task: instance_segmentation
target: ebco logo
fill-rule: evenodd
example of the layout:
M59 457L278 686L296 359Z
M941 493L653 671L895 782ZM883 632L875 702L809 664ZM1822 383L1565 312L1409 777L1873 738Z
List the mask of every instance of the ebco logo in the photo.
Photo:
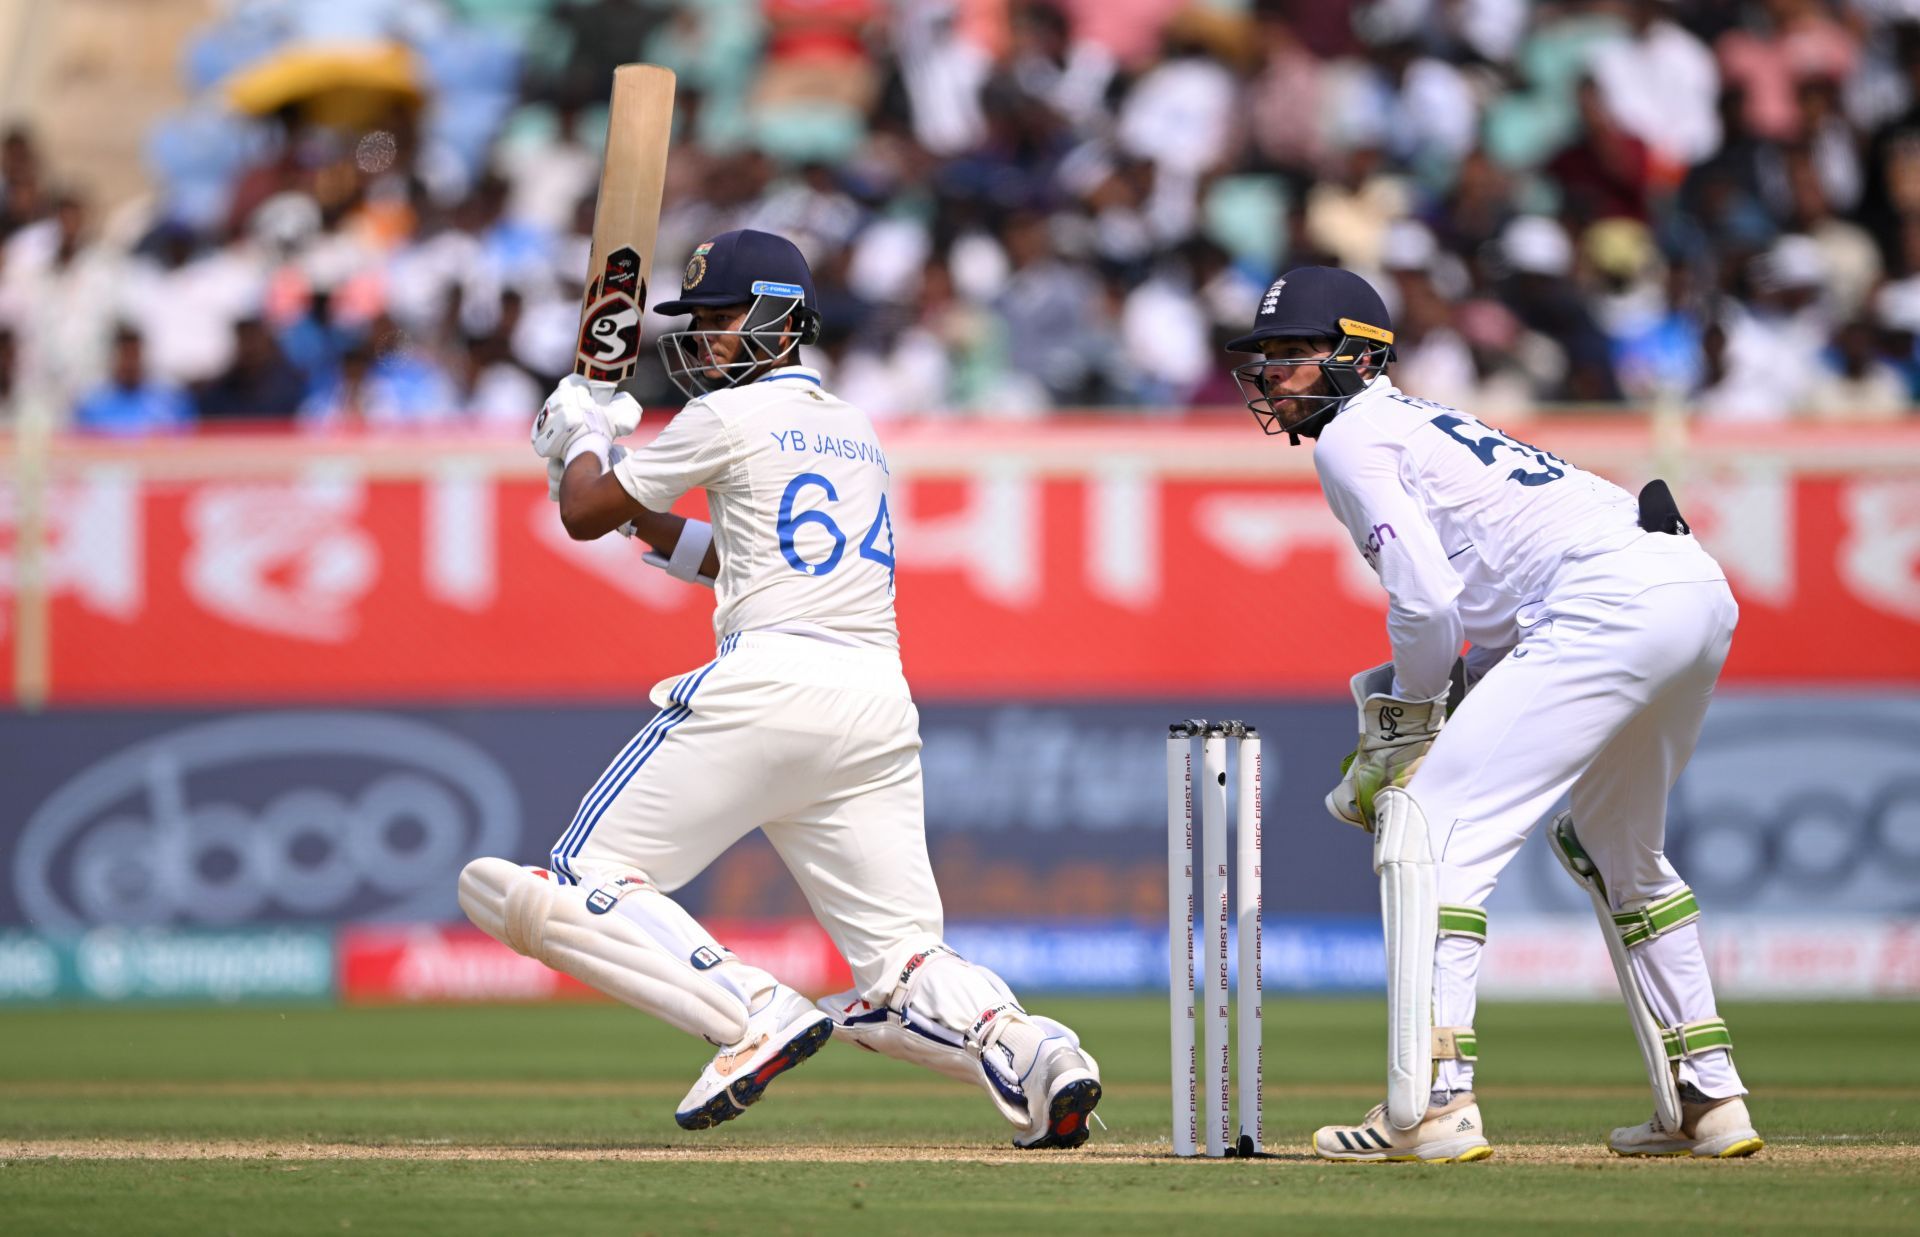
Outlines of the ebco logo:
M332 920L343 918L443 919L455 916L455 875L472 855L509 853L520 842L519 796L493 758L467 741L429 724L378 713L259 713L184 727L132 745L74 776L38 806L22 830L11 873L18 904L27 919L43 931L73 930L93 925L229 924L259 919Z

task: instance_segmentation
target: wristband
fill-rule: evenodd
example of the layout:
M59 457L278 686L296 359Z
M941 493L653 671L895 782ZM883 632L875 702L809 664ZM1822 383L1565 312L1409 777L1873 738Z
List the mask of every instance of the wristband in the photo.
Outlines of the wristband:
M690 582L698 582L701 577L700 569L713 538L712 525L705 521L687 519L665 568L670 576Z

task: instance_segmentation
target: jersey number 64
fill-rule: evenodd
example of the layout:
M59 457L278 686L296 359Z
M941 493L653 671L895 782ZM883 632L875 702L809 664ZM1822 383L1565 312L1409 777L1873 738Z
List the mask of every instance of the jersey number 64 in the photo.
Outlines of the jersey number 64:
M779 545L786 560L794 570L813 576L823 576L831 572L841 563L848 541L847 536L827 511L815 508L794 514L796 500L805 488L819 487L829 503L838 503L837 491L829 478L809 472L796 475L787 485L781 499L776 527ZM889 571L889 592L894 586L894 539L886 499L883 493L877 512L858 549L858 557L880 563ZM806 524L817 524L832 538L832 547L824 558L810 562L801 556L795 542L797 531ZM878 542L884 529L886 548L882 551Z

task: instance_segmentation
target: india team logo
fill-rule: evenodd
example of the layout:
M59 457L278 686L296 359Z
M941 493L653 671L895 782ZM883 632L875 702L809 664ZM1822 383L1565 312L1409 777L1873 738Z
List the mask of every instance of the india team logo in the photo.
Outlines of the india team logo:
M712 241L702 244L696 248L688 263L683 276L683 291L693 291L702 281L707 271L707 255L712 247Z

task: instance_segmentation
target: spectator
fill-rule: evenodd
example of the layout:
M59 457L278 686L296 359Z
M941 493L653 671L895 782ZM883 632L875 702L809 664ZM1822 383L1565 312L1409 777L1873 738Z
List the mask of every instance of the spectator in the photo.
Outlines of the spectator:
M16 403L21 393L18 381L18 353L15 334L11 328L0 323L0 423L11 423L18 415Z
M1900 276L1920 274L1920 269L1905 263L1900 233L1905 220L1920 214L1920 26L1905 26L1897 42L1897 52L1909 100L1904 109L1881 124L1870 136L1864 151L1859 221L1872 232L1888 268Z
M1636 256L1625 252L1630 240L1609 241L1596 230L1587 236L1590 249L1611 248L1610 254L1593 254L1592 264L1610 284L1623 288L1612 312L1604 314L1603 323L1611 340L1615 370L1629 399L1664 401L1683 398L1701 386L1701 317L1698 307L1698 271L1684 260L1667 264L1656 295L1646 295L1647 283L1661 277L1659 256L1648 243Z
M265 297L265 275L242 246L218 247L202 253L196 236L184 224L162 223L148 238L145 254L135 254L123 273L123 316L139 330L145 342L147 363L155 376L186 387L215 380L234 362L235 323L255 312Z
M1744 101L1744 120L1751 132L1766 140L1784 142L1803 137L1803 115L1795 96L1803 82L1817 78L1839 83L1850 77L1857 58L1857 46L1848 31L1828 14L1821 0L1765 0L1752 8L1749 27L1733 30L1720 37L1716 49L1720 67L1729 85L1740 88Z
M1836 215L1823 188L1811 146L1801 145L1783 152L1782 170L1789 205L1780 213L1792 231L1808 236L1818 245L1835 316L1849 320L1860 311L1872 289L1880 283L1883 271L1880 253L1870 234L1857 224Z
M0 138L0 245L21 228L44 217L49 211L39 153L27 129L17 126L8 129Z
M1305 238L1314 250L1331 255L1340 265L1377 270L1388 227L1409 212L1413 198L1405 179L1387 170L1384 149L1373 145L1361 145L1346 152L1337 166L1312 186L1305 199Z
M1073 38L1066 12L1051 0L1022 0L1015 4L1010 29L1011 44L1007 60L1013 82L1023 94L1044 104L1064 121L1081 130L1090 129L1102 123L1104 97L1118 67L1111 50L1093 41Z
M193 409L187 394L176 385L147 376L142 338L135 329L124 325L113 331L109 380L82 397L75 410L75 426L89 432L127 435L185 428L193 421Z
M1863 166L1858 136L1842 107L1840 83L1828 78L1808 78L1800 84L1798 96L1802 119L1802 145L1813 165L1819 186L1828 204L1838 212L1852 212L1859 204L1863 188Z
M1806 236L1788 235L1746 265L1746 300L1730 300L1706 335L1712 341L1717 330L1721 342L1709 347L1707 388L1697 396L1701 414L1715 420L1774 421L1786 419L1804 400L1814 380L1823 369L1822 354L1831 338L1832 324L1823 289L1826 273L1819 245Z
M160 159L155 202L201 204L179 218L234 220L222 231L136 217L109 242L96 236L83 202L50 194L53 171L22 129L0 135L0 317L13 324L20 384L68 407L107 372L110 330L124 316L142 329L149 378L191 380L212 419L285 404L298 374L311 420L402 424L524 415L527 384L570 365L599 165L594 134L610 65L637 58L673 64L682 83L653 282L666 285L693 246L726 229L750 225L798 235L838 334L821 355L878 410L1019 415L1090 401L1161 406L1221 398L1217 368L1194 367L1281 268L1331 260L1383 275L1402 328L1402 367L1480 409L1701 390L1718 415L1785 415L1752 367L1772 348L1817 368L1820 354L1866 383L1855 321L1871 313L1886 360L1920 389L1912 336L1881 312L1920 272L1920 26L1900 24L1911 4L1788 0L1701 4L1646 0L1528 6L1517 0L778 0L583 0L514 10L534 67L516 84L484 55L498 6L356 0L345 17L307 4L299 31L376 22L378 37L411 43L430 95L419 117L323 127L297 108L267 118L224 114L209 130L236 138L220 159ZM259 54L238 8L198 45L196 89ZM649 353L637 378L649 404L672 400ZM1708 301L1719 369L1703 372ZM524 110L506 127L496 122L514 88Z
M198 391L198 415L202 421L242 419L290 418L297 413L307 393L307 379L282 351L268 325L258 317L245 317L234 326L234 358L225 372Z
M1693 393L1692 406L1701 418L1714 421L1776 421L1784 419L1791 409L1791 397L1766 366L1743 362L1734 352L1726 323L1716 319L1705 326L1701 341L1702 366L1700 387Z
M1210 338L1208 321L1195 294L1192 270L1183 262L1170 260L1159 265L1148 278L1124 291L1117 320L1119 350L1133 368L1132 401L1154 407L1184 407L1212 369L1219 368Z
M1579 134L1546 165L1545 171L1556 181L1562 195L1562 212L1580 227L1599 220L1621 218L1643 221L1649 217L1648 200L1654 181L1653 160L1645 143L1618 124L1603 103L1600 89L1592 78L1584 78L1577 87L1577 103L1581 121Z
M1911 409L1905 380L1899 370L1876 355L1875 329L1866 320L1854 320L1840 329L1822 358L1825 364L1807 392L1802 406L1813 419L1829 421L1892 421L1906 416Z
M480 423L523 428L534 411L538 410L546 394L545 388L512 357L506 333L470 338L456 354L456 378L454 400L457 407Z
M1418 43L1409 37L1390 40L1376 50L1373 59L1378 69L1369 85L1377 102L1360 107L1379 116L1384 130L1381 136L1396 164L1414 171L1430 182L1445 183L1451 169L1475 146L1479 129L1479 109L1471 87L1461 71L1441 59L1421 54Z
M1623 130L1645 143L1661 166L1656 178L1666 184L1676 183L1685 170L1709 158L1720 147L1722 132L1717 106L1721 83L1712 53L1700 39L1670 18L1676 6L1671 0L1629 0L1626 30L1617 38L1605 40L1594 48L1588 68L1609 114Z
M1121 104L1115 123L1116 142L1125 153L1151 162L1155 168L1155 198L1148 208L1160 236L1180 236L1192 229L1199 179L1223 167L1233 152L1232 142L1240 124L1235 95L1237 83L1233 70L1209 54L1209 40L1220 36L1214 21L1192 8L1168 28L1163 60L1138 79Z
M1059 256L1049 236L1048 218L1032 211L1011 216L1001 237L1012 268L998 305L1006 323L1010 362L1015 369L1036 381L1056 404L1083 406L1099 380L1099 368L1109 351L1102 340L1107 325L1105 300L1097 283L1083 270Z
M1878 328L1877 355L1893 367L1903 376L1909 401L1920 403L1920 279L1910 278L1883 285L1872 299L1872 322Z
M1269 11L1261 15L1260 28L1264 42L1265 64L1251 84L1249 120L1255 152L1261 161L1284 173L1296 184L1306 184L1325 157L1325 127L1321 114L1324 104L1321 61L1302 43L1291 22L1277 12Z
M84 198L66 193L55 200L51 215L15 232L0 256L0 311L16 325L22 357L21 382L62 409L70 408L81 392L91 390L105 376L116 310L122 291L119 255L94 242L90 212Z
M1572 277L1575 252L1565 230L1556 220L1532 214L1514 219L1502 232L1499 251L1508 273L1500 283L1500 299L1519 321L1552 340L1564 358L1564 370L1548 389L1551 398L1586 403L1617 400L1621 395L1612 369L1610 348Z
M301 418L309 424L320 427L353 426L417 426L452 421L459 412L456 389L443 369L428 355L416 347L393 319L383 314L372 322L363 341L350 348L342 360L340 373L332 385L309 398L301 409Z

